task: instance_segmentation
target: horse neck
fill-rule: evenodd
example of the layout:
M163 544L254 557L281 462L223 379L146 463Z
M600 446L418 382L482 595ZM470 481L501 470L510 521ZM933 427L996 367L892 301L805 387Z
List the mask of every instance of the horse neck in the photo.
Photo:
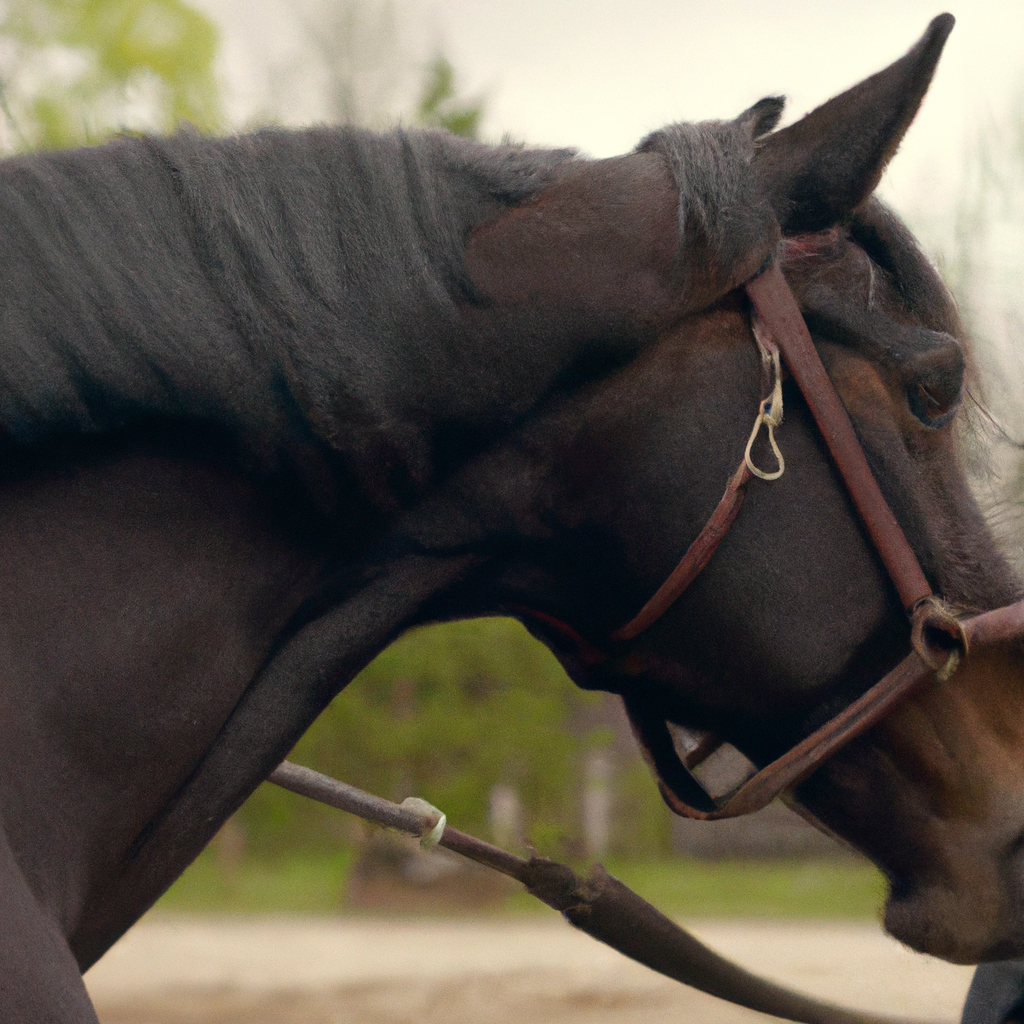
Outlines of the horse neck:
M5 165L17 188L9 188L5 302L8 317L38 329L3 368L17 402L0 401L0 426L29 441L57 431L104 431L144 417L173 417L223 425L265 464L308 451L353 478L374 507L394 511L408 507L545 401L624 364L690 306L700 306L734 269L686 252L716 270L700 287L680 268L679 191L663 158L654 152L598 162L569 160L569 153L485 147L433 133L374 134L351 129L269 132L221 141L181 135L165 140L127 140L95 150L36 157ZM17 291L18 267L32 264L44 260L65 301L37 302L38 283ZM128 333L131 349L111 343ZM59 208L59 224L43 210Z
M574 236L575 251L606 254L597 288L592 268L556 282L555 294L538 296L530 286L513 295L495 293L479 255L493 242L507 243L506 219L557 192L545 208L571 224L581 221L580 183L596 165L571 161L568 153L485 147L433 133L374 133L346 129L267 133L213 143L174 139L160 145L175 165L177 186L198 236L205 276L214 283L249 351L269 365L291 404L291 413L354 472L377 506L403 508L487 446L546 398L631 357L653 329L668 302L659 292L651 314L651 286L622 290L621 225L606 222L601 208ZM550 285L550 251L538 258L532 220L527 248L504 245L503 276L543 275ZM671 265L678 245L674 190L661 167L663 191L660 263ZM643 157L647 174L658 158Z
M353 472L375 505L394 511L408 506L488 447L541 404L628 361L680 313L683 278L679 265L678 191L662 158L651 153L598 162L569 161L567 153L483 147L431 133L337 131L273 132L188 149L193 185L178 187L191 204L191 219L209 238L202 259L251 347L268 357L301 421Z

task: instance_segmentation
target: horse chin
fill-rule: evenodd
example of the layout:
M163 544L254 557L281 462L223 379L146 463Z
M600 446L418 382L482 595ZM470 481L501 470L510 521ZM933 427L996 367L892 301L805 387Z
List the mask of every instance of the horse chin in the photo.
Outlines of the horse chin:
M1008 928L1004 908L975 894L957 893L944 886L930 885L911 888L898 894L890 892L885 908L884 923L886 929L893 937L918 952L925 953L953 963L967 964L1015 958L1024 955L1024 923Z

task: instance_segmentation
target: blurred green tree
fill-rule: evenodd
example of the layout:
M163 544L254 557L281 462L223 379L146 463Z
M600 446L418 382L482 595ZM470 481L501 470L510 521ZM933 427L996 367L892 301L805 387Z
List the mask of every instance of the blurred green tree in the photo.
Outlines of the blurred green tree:
M459 97L456 73L451 61L439 50L429 60L421 44L424 32L408 17L399 17L392 0L295 0L292 10L302 39L302 47L267 67L265 98L251 124L292 123L296 115L301 121L313 116L331 123L354 124L381 129L400 121L411 125L441 128L459 135L477 137L485 108L482 99Z
M342 692L298 744L292 759L394 800L419 795L443 809L456 827L488 834L488 802L493 785L512 785L523 801L525 834L540 851L569 855L578 841L580 773L586 748L611 742L607 730L577 727L588 717L580 712L602 700L600 695L579 690L568 678L553 655L513 620L492 617L412 630L383 652ZM255 851L271 852L296 845L297 836L304 833L306 845L334 844L346 817L265 784L244 807L240 815Z
M180 0L12 0L0 20L0 86L7 127L7 149L60 148L96 142L119 130L169 131L184 120L203 130L213 130L222 124L219 95L213 67L219 37L212 22Z
M443 54L436 54L425 69L422 91L415 115L415 123L428 127L442 128L454 134L471 138L477 138L484 110L483 103L480 99L462 100L457 96L455 68Z

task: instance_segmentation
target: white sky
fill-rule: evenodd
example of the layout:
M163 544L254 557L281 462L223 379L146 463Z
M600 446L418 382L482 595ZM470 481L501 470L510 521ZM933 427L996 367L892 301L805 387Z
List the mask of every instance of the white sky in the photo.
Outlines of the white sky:
M648 131L670 121L734 116L764 94L783 93L790 97L790 118L801 114L901 55L942 8L933 0L771 0L398 0L393 4L412 61L441 46L457 68L462 94L482 94L486 101L485 137L497 140L505 133L532 144L573 145L596 157L627 151ZM942 220L963 170L964 153L978 122L998 120L1024 86L1024 4L1019 0L971 0L951 9L958 19L927 101L883 187L889 198L926 235L929 219ZM198 0L223 26L223 68L234 115L243 116L253 105L254 82L267 79L266 67L296 48L295 0Z
M460 95L485 99L484 137L497 142L506 133L528 144L574 146L595 157L628 151L649 131L671 121L732 117L766 94L787 94L790 121L896 59L917 40L932 17L944 10L935 0L491 0L390 0L410 74L405 86L421 81L415 69L440 48L456 66ZM938 258L953 252L954 217L965 171L981 128L1008 150L1005 126L1014 103L1024 111L1024 0L961 0L949 8L958 19L920 114L881 185L880 191L906 219L928 251ZM379 11L389 0L192 0L222 25L222 71L230 116L240 124L274 103L288 122L299 123L324 117L308 75L314 62L302 57L309 42L299 25L355 6L365 12ZM998 362L991 375L998 382L1024 379L1024 197L1011 217L1005 210L990 218L985 241L972 243L985 294L976 296L975 335ZM1024 425L1024 411L1013 388L1004 408Z

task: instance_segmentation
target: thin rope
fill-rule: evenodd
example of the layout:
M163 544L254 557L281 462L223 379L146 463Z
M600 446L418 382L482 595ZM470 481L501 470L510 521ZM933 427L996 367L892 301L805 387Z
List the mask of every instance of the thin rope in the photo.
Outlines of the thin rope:
M777 348L769 348L763 344L755 323L755 335L763 359L770 360L774 377L774 385L771 395L760 403L759 411L744 452L744 462L751 473L762 480L771 481L776 480L782 476L785 470L785 460L776 440L774 430L781 425L784 416L780 356ZM767 427L768 438L779 468L774 471L763 471L753 463L751 453L753 445L763 424Z

